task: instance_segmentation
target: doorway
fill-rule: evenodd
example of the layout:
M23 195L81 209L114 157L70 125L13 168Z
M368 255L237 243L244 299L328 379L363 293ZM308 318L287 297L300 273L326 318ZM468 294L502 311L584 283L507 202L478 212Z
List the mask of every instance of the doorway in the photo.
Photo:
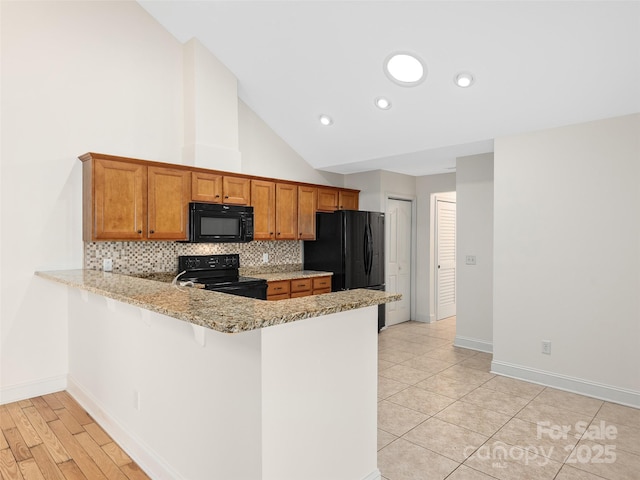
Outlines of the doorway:
M403 294L400 301L387 304L386 319L386 326L394 325L411 319L412 292L412 279L413 273L412 269L413 201L405 199L388 197L385 218L387 235L386 242L386 291Z
M455 196L445 195L435 195L435 230L434 234L435 270L435 319L439 320L456 315L457 294L456 289L456 203Z

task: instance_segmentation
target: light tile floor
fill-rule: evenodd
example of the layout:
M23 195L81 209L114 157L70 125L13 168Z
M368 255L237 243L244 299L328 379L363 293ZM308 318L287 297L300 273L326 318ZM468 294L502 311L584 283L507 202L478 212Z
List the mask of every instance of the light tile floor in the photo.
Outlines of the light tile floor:
M432 324L409 322L389 327L379 334L378 466L386 480L488 480L492 479L509 480L640 480L640 410L496 375L490 373L491 354L453 347L455 316Z

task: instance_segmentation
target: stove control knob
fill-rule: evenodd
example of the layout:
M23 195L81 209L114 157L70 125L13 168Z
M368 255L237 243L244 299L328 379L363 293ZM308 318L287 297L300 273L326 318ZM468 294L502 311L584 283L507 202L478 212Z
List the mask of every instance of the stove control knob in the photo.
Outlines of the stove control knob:
M196 267L198 263L199 263L197 259L193 258L188 258L186 261L186 266L190 269L192 269Z

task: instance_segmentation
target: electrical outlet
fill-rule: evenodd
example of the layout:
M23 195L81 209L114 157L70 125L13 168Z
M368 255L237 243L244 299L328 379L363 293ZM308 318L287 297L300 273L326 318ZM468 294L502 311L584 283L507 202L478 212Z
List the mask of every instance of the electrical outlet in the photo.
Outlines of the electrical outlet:
M263 253L263 263L268 263L269 259L269 254L267 253Z
M543 340L542 343L542 353L548 355L552 354L551 353L551 341L545 340Z
M468 265L476 265L476 256L474 255L466 255L465 259L465 263Z
M112 270L113 268L113 264L112 259L108 258L109 259L103 259L103 270L107 272L113 271Z

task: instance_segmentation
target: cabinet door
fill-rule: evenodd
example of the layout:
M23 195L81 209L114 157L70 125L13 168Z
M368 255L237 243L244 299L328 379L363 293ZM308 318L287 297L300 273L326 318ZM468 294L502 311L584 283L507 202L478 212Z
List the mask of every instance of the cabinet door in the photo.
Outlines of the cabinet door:
M254 208L254 240L271 240L275 239L276 203L275 183L273 182L258 180L251 180L251 203Z
M146 237L147 185L147 167L143 165L100 159L96 159L93 166L94 174L93 179L94 197L92 206L85 206L93 209L93 217L92 240L138 240Z
M156 167L148 167L148 238L159 240L173 239L184 240L187 236L187 224L188 206L191 196L191 172L184 170Z
M250 179L241 177L227 176L223 176L223 204L250 205Z
M191 200L195 201L213 203L222 203L222 179L223 179L222 175L212 174L201 172L192 172L191 175L192 191Z
M318 188L317 196L317 211L326 211L331 212L337 210L338 206L338 189L334 188Z
M298 186L298 240L315 240L316 237L315 232L316 206L317 202L317 188L305 186Z
M297 219L297 185L290 184L276 183L276 240L290 240L298 238Z
M290 298L290 280L282 280L280 281L269 281L267 284L267 300L278 300Z
M358 192L344 190L340 190L339 193L338 209L343 210L358 210L358 206L359 194Z

